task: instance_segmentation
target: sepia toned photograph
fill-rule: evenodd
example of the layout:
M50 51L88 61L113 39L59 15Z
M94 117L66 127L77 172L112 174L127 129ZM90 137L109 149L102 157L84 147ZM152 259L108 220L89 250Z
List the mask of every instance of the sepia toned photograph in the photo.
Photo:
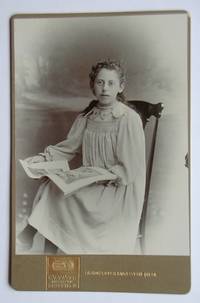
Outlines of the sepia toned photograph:
M148 13L52 15L21 15L12 18L12 105L13 121L12 178L13 182L12 201L15 251L16 255L128 255L190 256L189 227L189 50L188 15L184 12Z

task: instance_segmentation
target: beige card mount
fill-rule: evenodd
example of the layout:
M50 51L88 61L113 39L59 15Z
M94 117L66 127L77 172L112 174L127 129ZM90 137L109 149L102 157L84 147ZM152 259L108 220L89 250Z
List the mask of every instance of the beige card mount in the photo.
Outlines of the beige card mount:
M81 291L104 291L158 293L187 293L190 288L190 177L189 159L190 139L189 133L190 93L190 18L185 11L148 11L144 12L69 14L31 14L15 15L11 19L12 139L11 238L11 270L10 283L16 290ZM29 166L31 176L40 173L40 178L29 178L19 162L21 158L26 168L30 161L47 162L44 166ZM65 189L73 185L73 193L66 196L52 180L58 180L58 175ZM107 177L93 178L91 166L100 167ZM77 188L72 184L78 179L79 183L90 177L90 182ZM62 160L70 164L63 169ZM81 166L85 166L84 170L75 170Z

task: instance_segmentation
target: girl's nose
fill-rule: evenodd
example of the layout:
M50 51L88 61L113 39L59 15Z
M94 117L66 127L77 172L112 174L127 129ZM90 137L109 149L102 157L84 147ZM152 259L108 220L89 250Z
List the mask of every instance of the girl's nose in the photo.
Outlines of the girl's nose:
M108 84L106 83L104 83L103 88L103 90L106 90L108 88Z

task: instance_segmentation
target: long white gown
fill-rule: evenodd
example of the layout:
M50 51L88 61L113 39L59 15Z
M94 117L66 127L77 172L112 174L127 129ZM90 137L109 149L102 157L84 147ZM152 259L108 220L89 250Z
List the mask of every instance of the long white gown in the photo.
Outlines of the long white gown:
M32 212L28 220L29 224L38 230L38 232L55 244L58 248L66 254L134 254L137 235L144 197L146 168L145 167L145 145L144 134L141 120L139 116L136 112L120 102L116 102L114 106L106 110L99 107L95 107L85 116L81 113L75 121L67 137L67 139L56 145L46 147L44 154L47 160L53 160L64 159L71 160L77 152L81 149L82 153L82 166L96 166L105 168L117 175L120 179L120 184L117 186L111 185L107 186L100 184L93 184L78 191L69 197L65 198L62 192L50 181L41 185L36 196Z

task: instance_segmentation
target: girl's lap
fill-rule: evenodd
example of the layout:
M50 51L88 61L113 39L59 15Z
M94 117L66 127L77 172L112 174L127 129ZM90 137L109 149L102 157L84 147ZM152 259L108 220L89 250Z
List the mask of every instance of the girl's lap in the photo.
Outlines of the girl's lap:
M39 208L43 209L46 213L50 213L54 217L58 216L58 218L69 214L76 213L80 216L91 216L95 214L99 217L102 213L105 221L105 212L107 218L111 218L114 214L119 215L122 208L122 204L124 204L123 199L125 196L126 187L122 186L120 187L116 187L113 185L105 186L101 184L96 184L96 183L80 189L71 195L66 197L54 183L50 181L43 187L43 191L40 195L40 199L36 202Z

